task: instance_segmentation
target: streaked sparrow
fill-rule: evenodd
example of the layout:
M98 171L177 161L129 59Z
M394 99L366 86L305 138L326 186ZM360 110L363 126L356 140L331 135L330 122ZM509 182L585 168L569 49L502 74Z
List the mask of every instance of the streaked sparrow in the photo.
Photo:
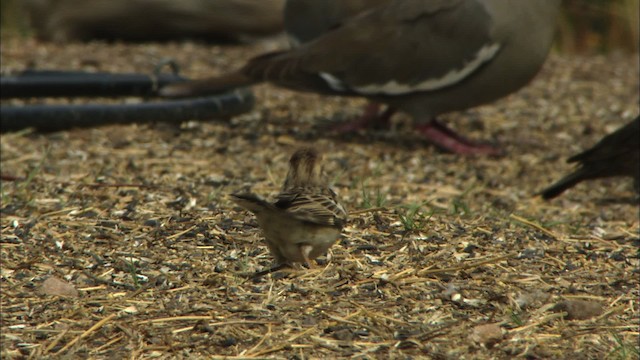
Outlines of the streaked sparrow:
M277 264L303 263L310 267L310 261L325 253L339 238L348 216L347 211L340 203L336 194L329 186L323 174L320 155L315 149L306 147L298 150L290 157L290 165L287 176L281 191L273 203L251 193L231 194L232 199L239 205L255 214L259 225L262 230L269 248Z

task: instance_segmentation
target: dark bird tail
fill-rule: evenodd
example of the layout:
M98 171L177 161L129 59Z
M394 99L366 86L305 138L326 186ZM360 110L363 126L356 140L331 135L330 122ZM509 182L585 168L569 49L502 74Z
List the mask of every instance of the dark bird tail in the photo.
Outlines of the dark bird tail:
M577 170L551 185L541 192L539 194L543 199L547 200L552 199L558 196L570 188L571 188L587 178L584 167Z
M240 206L254 213L258 213L274 206L258 196L254 194L248 193L244 194L232 194L230 195L233 201Z
M216 94L231 90L240 87L249 86L259 82L247 76L241 70L224 75L197 80L188 81L170 84L161 88L159 91L160 96L172 98L203 96Z
M544 199L551 199L584 180L621 176L634 178L636 184L640 184L640 116L606 136L592 147L568 159L568 163L578 163L580 168L549 187L540 193Z

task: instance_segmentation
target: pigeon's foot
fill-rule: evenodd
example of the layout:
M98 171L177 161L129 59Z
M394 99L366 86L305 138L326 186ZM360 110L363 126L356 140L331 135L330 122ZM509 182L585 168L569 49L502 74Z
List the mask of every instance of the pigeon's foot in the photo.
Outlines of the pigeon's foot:
M502 150L491 145L477 142L468 139L457 133L443 124L434 119L429 122L430 123L417 125L416 128L426 139L438 147L449 152L462 155L479 155L498 156L503 154Z

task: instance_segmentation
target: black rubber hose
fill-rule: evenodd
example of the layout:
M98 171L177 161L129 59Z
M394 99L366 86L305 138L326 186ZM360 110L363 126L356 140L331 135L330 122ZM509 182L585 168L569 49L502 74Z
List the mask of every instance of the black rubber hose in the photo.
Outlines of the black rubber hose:
M249 90L244 89L216 96L152 102L146 102L138 104L128 104L106 105L101 104L6 106L0 107L0 132L15 131L31 127L39 131L57 131L77 127L93 127L108 124L120 124L158 122L180 122L190 120L204 120L226 118L246 112L252 109L254 104L254 96Z
M18 98L45 97L109 97L132 96L148 97L157 95L157 89L168 84L188 80L178 75L165 73L156 75L132 74L92 73L67 71L28 71L16 76L0 76L1 99Z

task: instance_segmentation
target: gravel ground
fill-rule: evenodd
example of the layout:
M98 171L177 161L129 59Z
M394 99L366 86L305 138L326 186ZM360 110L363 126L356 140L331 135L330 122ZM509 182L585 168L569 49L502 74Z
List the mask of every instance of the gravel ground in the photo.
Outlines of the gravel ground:
M532 85L497 103L441 118L464 134L500 145L507 153L501 158L471 158L442 153L411 133L407 118L394 119L393 128L342 136L330 131L332 125L358 115L364 101L296 93L266 85L254 86L257 103L253 112L234 118L181 124L123 125L40 134L32 131L1 134L2 206L1 258L2 358L335 358L534 359L563 358L634 359L638 358L639 208L630 180L612 179L584 183L547 203L533 195L571 169L564 161L639 114L638 56L618 54L585 57L553 54ZM226 194L247 188L264 195L276 194L285 175L288 157L297 146L311 143L325 154L326 169L352 215L343 237L313 269L294 268L249 281L240 274L268 268L272 261L253 216L232 204ZM28 38L2 38L2 75L29 68L149 73L162 58L175 58L191 78L221 73L239 66L247 57L283 46L280 39L243 46L220 47L193 43L145 44L44 44Z

